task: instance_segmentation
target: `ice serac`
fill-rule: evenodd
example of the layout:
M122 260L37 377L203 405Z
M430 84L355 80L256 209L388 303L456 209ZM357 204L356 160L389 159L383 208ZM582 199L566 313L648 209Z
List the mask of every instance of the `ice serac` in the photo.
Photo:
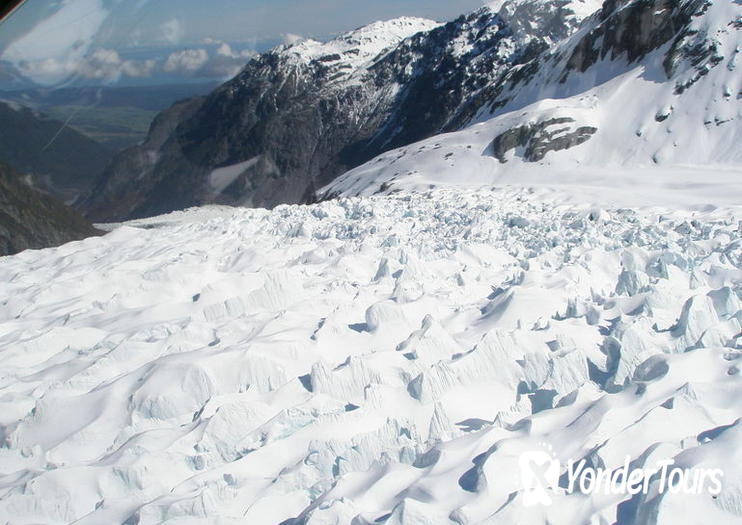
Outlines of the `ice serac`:
M272 207L278 204L312 200L317 190L341 174L390 149L465 126L488 99L488 86L497 85L511 69L527 63L576 30L579 22L596 2L536 2L511 0L483 8L445 24L414 18L404 18L371 24L324 43L308 40L277 48L252 60L239 75L202 100L195 99L164 112L154 126L146 143L122 153L112 163L85 206L89 216L99 221L146 216L204 203L217 203Z
M742 36L742 5L727 0L635 1L606 1L576 31L526 62L511 67L499 82L489 84L479 93L476 113L459 132L438 136L388 152L339 177L319 192L323 196L386 193L404 189L466 183L470 185L529 181L562 184L586 178L597 180L613 178L616 185L632 177L624 168L658 168L658 172L693 167L718 166L717 172L739 169L742 164L742 113L739 102L742 92L738 63Z
M307 206L280 206L273 210L206 207L125 223L103 237L0 259L0 519L19 525L47 523L170 525L193 523L270 525L399 523L571 525L576 523L653 524L740 523L740 414L742 410L740 186L718 187L717 206L615 207L569 201L587 190L572 186L565 190L534 188L443 189L386 196L343 198ZM519 455L545 446L565 464L570 459L613 469L625 463L649 468L670 458L684 468L724 468L721 494L656 494L611 496L553 491L551 508L526 506ZM732 192L732 206L720 198Z

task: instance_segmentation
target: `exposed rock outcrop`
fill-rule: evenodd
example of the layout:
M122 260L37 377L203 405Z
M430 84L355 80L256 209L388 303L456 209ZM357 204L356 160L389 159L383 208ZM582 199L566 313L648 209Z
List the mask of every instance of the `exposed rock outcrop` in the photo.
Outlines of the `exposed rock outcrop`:
M535 124L529 124L512 129L496 137L492 145L494 154L501 163L506 163L508 153L517 148L524 148L523 159L528 162L537 162L543 159L549 151L558 151L568 149L588 141L598 129L591 126L581 126L574 129L570 124L575 122L573 118L565 117L546 120Z

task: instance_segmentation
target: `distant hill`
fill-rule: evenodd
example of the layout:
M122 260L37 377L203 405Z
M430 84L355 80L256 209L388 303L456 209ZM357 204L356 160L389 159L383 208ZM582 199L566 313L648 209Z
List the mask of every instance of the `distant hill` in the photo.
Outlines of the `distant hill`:
M95 105L106 107L120 107L131 106L147 110L159 111L168 107L179 100L202 94L206 94L219 86L218 82L203 83L174 84L147 86L117 87L100 86L72 87L53 89L32 89L8 91L0 91L0 97L7 99L21 102L25 105L40 109L56 106Z
M12 102L8 103L0 102L0 162L6 163L22 174L31 176L30 181L38 188L64 201L74 200L80 193L87 191L101 173L111 158L113 151L59 121Z
M0 99L12 101L46 114L55 119L67 122L70 127L103 144L114 150L119 151L143 141L156 114L179 100L209 93L218 86L217 82L204 83L126 87L72 87L57 89L32 89L9 91L0 91Z
M77 212L52 197L43 194L27 185L20 174L5 164L0 163L0 256L9 255L28 249L37 249L54 246L96 235L100 233Z

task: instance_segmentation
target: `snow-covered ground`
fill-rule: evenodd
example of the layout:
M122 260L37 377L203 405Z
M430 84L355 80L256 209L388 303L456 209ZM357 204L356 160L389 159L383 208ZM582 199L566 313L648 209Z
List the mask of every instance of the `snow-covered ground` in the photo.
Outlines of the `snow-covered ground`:
M0 524L281 524L388 524L740 523L742 519L742 354L740 342L742 263L738 186L695 193L687 184L662 202L669 208L594 204L598 186L587 187L583 185L452 189L330 201L311 206L282 206L272 211L208 207L120 225L106 236L0 260ZM647 495L586 495L555 489L552 506L526 506L519 455L546 446L563 462L585 458L591 466L621 467L627 455L636 468L673 458L683 467L724 469L721 494L660 493L656 477Z
M667 44L629 61L624 54L640 51L651 25L680 7L668 4L624 34L628 40L598 37L631 26L621 13L627 4L594 16L530 68L516 68L465 128L388 152L334 180L322 193L340 198L310 206L281 206L271 211L207 207L107 227L108 235L0 260L0 524L61 524L440 525L742 523L742 156L740 148L739 1L719 0L682 6L698 11ZM306 40L281 48L296 66L315 60L338 72L337 84L359 82L383 50L438 23L407 18L349 32L326 44ZM570 461L608 472L651 470L670 459L700 482L668 491L660 474L651 475L638 494L570 488ZM256 159L212 171L209 188L219 194ZM572 1L584 16L597 1Z

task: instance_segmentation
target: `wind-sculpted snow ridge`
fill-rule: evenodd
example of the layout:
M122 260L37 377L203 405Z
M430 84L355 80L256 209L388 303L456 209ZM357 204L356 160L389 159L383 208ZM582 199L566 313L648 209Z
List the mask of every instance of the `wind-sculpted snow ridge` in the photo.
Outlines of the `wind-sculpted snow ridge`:
M739 523L742 518L742 349L740 343L742 255L739 209L684 211L565 204L557 194L514 187L335 200L310 206L280 206L276 210L204 208L123 224L106 236L0 259L0 513L0 522L18 524L369 524ZM658 493L656 478L645 496L585 495L556 488L552 507L526 506L518 456L544 442L564 465L570 459L601 467L650 466L670 457L683 467L723 468L723 488L719 494Z

